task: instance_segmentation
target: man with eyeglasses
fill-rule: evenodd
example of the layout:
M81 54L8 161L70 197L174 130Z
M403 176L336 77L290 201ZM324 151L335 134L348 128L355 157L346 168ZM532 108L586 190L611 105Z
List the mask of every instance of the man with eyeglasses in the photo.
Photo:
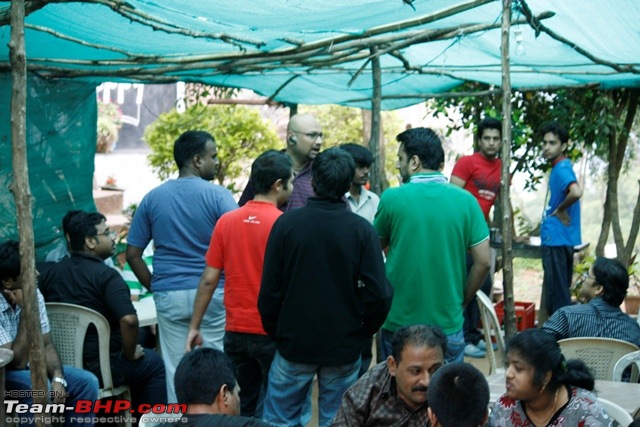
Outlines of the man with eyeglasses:
M110 359L114 386L125 384L130 386L134 407L144 403L148 404L167 403L167 398L164 362L154 350L144 349L137 344L138 332L138 319L136 311L132 304L129 289L118 272L104 264L103 260L111 255L115 249L115 233L107 226L105 217L99 213L79 212L70 220L68 231L71 256L60 261L41 276L40 289L46 302L61 302L75 304L95 310L106 318L111 327L110 346ZM95 329L89 329L85 340L83 356L84 368L92 372L100 379L101 375L99 359L98 335Z
M310 114L298 114L291 117L287 129L285 153L289 155L292 161L294 175L293 184L293 191L288 201L278 207L284 212L306 206L308 198L315 196L311 183L311 169L313 161L320 151L323 140L323 134L321 124ZM255 196L253 187L250 182L245 188L238 204L242 206Z
M627 314L621 311L620 306L626 295L629 284L629 275L625 266L619 260L597 257L594 263L582 280L581 297L587 303L566 306L559 309L544 323L542 330L554 336L557 340L578 337L601 337L619 339L640 346L640 325Z

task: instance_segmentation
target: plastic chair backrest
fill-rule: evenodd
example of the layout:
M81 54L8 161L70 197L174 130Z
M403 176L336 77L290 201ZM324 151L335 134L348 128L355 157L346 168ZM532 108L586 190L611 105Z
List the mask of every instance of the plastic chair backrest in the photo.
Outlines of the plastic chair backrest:
M503 369L505 358L505 345L499 321L492 302L482 291L477 291L476 295L483 327L487 352L490 362L490 375ZM494 338L498 346L498 350L494 351L492 343ZM498 354L496 357L496 351Z
M632 416L623 408L617 404L606 399L598 398L598 400L602 405L610 417L618 426L627 427L633 420Z
M561 350L566 359L579 359L583 361L591 371L595 379L612 381L614 378L613 374L615 365L621 357L629 353L640 349L636 346L626 341L608 338L590 337L580 337L563 339L558 341Z
M631 375L631 382L637 382L639 376L640 366L640 350L638 350L627 354L621 357L616 363L613 370L613 381L621 381L623 372L629 365L635 364L632 370Z
M99 392L99 399L106 397L123 395L130 400L130 389L125 385L114 387L112 379L109 353L110 327L108 322L103 315L94 310L74 304L49 302L46 307L50 324L52 338L61 359L62 363L83 369L83 351L85 338L88 327L93 324L97 330L100 356L100 369L103 385Z

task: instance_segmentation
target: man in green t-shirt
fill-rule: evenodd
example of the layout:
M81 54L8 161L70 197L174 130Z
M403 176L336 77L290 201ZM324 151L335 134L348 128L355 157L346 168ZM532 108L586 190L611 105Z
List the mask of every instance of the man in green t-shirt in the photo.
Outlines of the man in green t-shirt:
M433 130L426 128L412 128L401 133L396 137L400 143L397 166L404 184L397 188L389 188L382 194L374 223L383 248L388 248L386 268L387 275L395 290L391 310L382 328L382 357L386 358L390 353L390 337L398 327L420 323L440 326L448 338L446 357L447 362L462 361L464 357L463 308L470 301L485 279L490 267L489 231L478 202L470 193L450 183L442 173L444 153L440 139ZM466 257L467 250L472 254L473 266L467 276Z

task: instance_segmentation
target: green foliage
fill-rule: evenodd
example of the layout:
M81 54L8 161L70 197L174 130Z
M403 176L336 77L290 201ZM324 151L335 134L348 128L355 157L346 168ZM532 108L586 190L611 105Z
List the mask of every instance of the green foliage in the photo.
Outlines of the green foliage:
M570 140L566 155L574 161L583 155L594 156L607 161L609 136L623 132L623 124L616 112L622 92L604 91L596 89L564 89L553 93L541 91L531 92L514 91L512 95L512 172L518 171L526 173L528 177L525 189L535 189L550 166L542 157L539 131L545 123L556 120L567 128ZM476 97L448 98L438 98L428 102L435 116L443 116L449 120L448 132L474 126L484 117L494 117L501 118L501 94ZM462 91L491 89L491 87L478 83L469 83L457 89ZM460 120L456 120L454 115L448 114L453 109L458 110L462 116ZM592 163L593 167L603 163Z
M299 109L299 113L308 113L314 115L322 126L324 135L323 142L323 149L346 143L356 143L367 146L368 142L364 138L364 132L363 109L332 105L310 106L304 105ZM396 162L398 145L395 136L403 130L402 122L394 111L381 112L385 152L384 156L385 160L385 171L387 178L391 177L392 185L397 184L397 179L393 180L397 174L395 166Z
M173 157L173 145L178 136L188 130L203 130L213 135L217 144L220 166L216 179L221 185L225 185L233 192L237 192L234 180L246 172L249 162L268 149L277 149L281 143L270 122L262 117L257 109L238 105L221 105L207 106L193 105L181 114L174 109L162 115L145 130L144 138L150 146L152 151L148 158L153 170L163 181L177 170Z

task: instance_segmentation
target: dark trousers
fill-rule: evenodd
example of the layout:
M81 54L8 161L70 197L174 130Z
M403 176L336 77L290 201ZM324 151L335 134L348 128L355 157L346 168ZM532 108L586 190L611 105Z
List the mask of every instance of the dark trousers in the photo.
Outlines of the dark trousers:
M464 318L463 329L464 339L466 344L472 344L477 345L480 340L483 339L483 335L478 328L478 325L480 317L480 313L476 297L474 296L464 309L463 314ZM490 297L492 286L492 277L488 273L481 287L481 291ZM467 273L469 273L473 264L473 259L470 254L467 254Z
M242 333L226 331L224 338L224 351L234 363L237 369L237 380L240 387L241 415L251 417L261 418L264 398L268 382L268 375L276 350L276 343L266 335Z
M546 310L549 318L557 309L571 304L570 286L571 286L573 271L573 246L542 246L542 263L544 271L543 282L543 293L542 297L545 301Z

